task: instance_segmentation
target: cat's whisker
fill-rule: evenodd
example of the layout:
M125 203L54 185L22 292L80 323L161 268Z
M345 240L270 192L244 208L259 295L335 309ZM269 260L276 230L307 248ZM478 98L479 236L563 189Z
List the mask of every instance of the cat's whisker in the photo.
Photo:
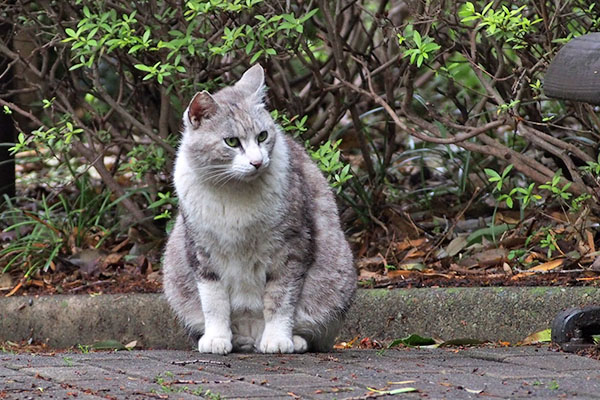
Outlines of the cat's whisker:
M236 175L233 171L227 171L227 172L223 174L218 178L220 179L215 180L215 185L222 187L226 184L233 179L237 177L237 173Z

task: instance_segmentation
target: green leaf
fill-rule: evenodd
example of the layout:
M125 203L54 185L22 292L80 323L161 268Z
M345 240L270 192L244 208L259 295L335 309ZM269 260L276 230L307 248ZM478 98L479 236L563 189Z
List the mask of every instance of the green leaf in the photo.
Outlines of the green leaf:
M534 333L528 336L524 339L523 338L522 344L528 345L532 344L541 343L547 343L551 341L551 329L546 329Z
M256 41L252 40L248 42L245 48L245 50L246 54L250 54L250 53L254 47L255 42Z
M497 236L514 227L514 224L501 224L499 225L495 225L488 227L479 229L470 234L467 238L467 246L477 243L481 242L482 238L488 236L488 237Z
M153 71L154 68L149 66L147 66L143 64L135 64L134 67L139 70L146 72L150 72Z
M417 46L418 47L420 47L422 43L422 39L420 34L419 32L415 30L413 34L413 40Z
M65 33L69 36L73 38L76 38L78 36L76 32L72 29L70 28L66 28L65 31Z
M499 174L494 170L487 168L485 168L484 171L490 178L488 179L490 182L494 182L500 180L501 178Z
M431 338L427 337L423 337L415 334L412 334L404 338L394 340L386 347L390 348L395 347L399 345L414 346L426 346L435 344L435 340Z

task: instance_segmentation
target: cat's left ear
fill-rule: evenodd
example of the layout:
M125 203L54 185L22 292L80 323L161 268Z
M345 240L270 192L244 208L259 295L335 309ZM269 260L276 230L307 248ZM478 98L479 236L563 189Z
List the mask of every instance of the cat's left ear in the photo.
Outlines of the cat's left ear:
M264 84L264 70L260 64L255 64L243 74L240 80L235 84L236 88L249 94L256 96L260 101L263 98L265 89Z

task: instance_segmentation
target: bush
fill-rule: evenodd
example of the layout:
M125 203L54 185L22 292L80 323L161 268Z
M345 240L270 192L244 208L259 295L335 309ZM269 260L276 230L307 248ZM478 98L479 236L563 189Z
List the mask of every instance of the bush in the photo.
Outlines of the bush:
M215 89L235 79L251 64L258 61L266 68L270 102L284 128L314 148L317 158L339 193L346 221L357 220L354 230L376 225L387 231L390 211L410 212L442 202L447 211L473 197L486 198L493 187L485 171L500 171L512 165L496 200L512 206L514 196L522 207L547 199L575 208L587 204L597 213L597 204L585 200L599 191L597 142L600 124L594 109L587 105L551 100L542 95L543 72L560 46L573 37L599 28L598 4L591 0L532 1L369 1L265 2L260 0L158 1L122 2L117 5L108 1L28 2L18 0L5 5L0 13L3 23L14 21L11 34L0 41L0 53L15 77L0 99L0 105L13 115L20 133L12 152L20 153L20 162L36 162L49 192L57 192L56 181L66 184L91 174L90 185L109 193L130 218L128 224L141 226L148 234L161 235L176 203L171 194L170 179L182 112L195 91Z

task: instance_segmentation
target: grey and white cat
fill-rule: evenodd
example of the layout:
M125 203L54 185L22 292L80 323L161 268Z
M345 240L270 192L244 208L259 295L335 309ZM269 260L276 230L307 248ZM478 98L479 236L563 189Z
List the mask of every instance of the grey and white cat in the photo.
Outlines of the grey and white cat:
M325 179L302 147L284 135L271 117L264 104L264 73L261 65L255 65L233 86L224 88L212 95L207 92L197 93L183 115L184 130L175 165L174 181L179 200L180 211L166 247L164 259L164 290L168 301L180 319L195 337L199 337L198 348L200 352L226 354L232 351L257 351L268 353L330 351L356 288L356 276L351 252L341 229L334 197Z

